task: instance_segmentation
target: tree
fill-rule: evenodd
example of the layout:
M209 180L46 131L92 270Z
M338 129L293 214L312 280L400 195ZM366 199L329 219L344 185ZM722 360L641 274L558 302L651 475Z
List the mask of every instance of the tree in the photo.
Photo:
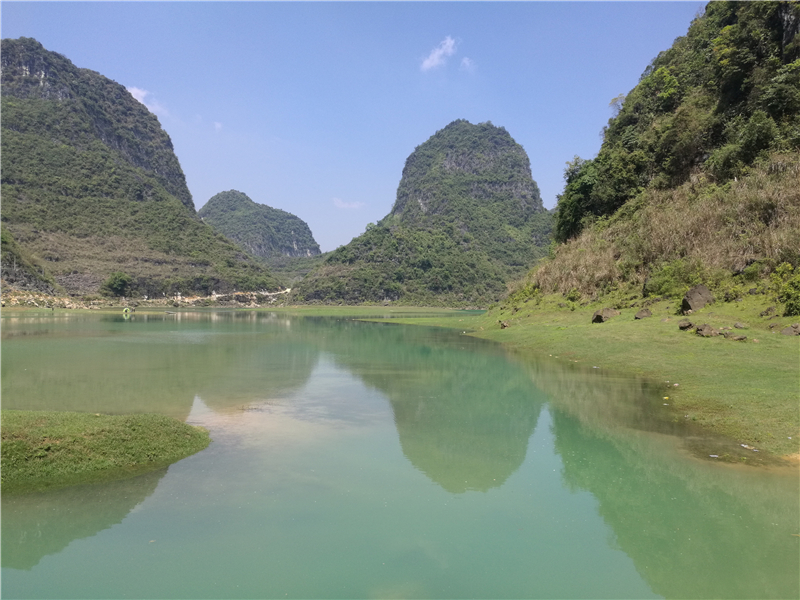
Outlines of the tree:
M101 286L101 292L119 297L128 295L133 281L132 277L123 272L118 271L112 273Z

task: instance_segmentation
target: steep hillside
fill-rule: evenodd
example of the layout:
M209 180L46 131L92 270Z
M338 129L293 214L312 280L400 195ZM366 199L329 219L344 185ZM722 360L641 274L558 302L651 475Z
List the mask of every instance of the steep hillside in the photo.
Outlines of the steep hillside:
M606 128L602 147L596 159L584 161L576 157L565 173L567 185L559 201L556 234L561 242L574 236L594 218L609 215L646 189L672 189L700 173L717 185L745 175L753 165L772 151L798 151L800 144L800 3L795 2L711 2L702 17L695 19L685 37L678 38L670 49L658 55L644 72L638 85L626 97L615 100L619 111Z
M611 296L681 296L692 284L707 283L723 298L734 299L749 291L780 294L793 276L800 291L800 275L791 275L800 263L800 193L797 185L800 163L800 2L712 2L681 38L652 62L635 88L617 102L618 114L610 120L599 155L591 160L574 159L565 170L566 187L558 202L555 237L563 243L520 287L518 297L558 291L574 300Z
M113 272L126 274L125 292L153 295L178 291L210 292L232 289L277 289L278 282L265 267L197 218L189 191L169 138L153 115L122 86L92 71L75 67L67 58L44 49L35 39L2 40L2 227L12 235L21 251L44 263L55 281L72 294L95 293ZM3 273L9 272L7 262L14 256L3 252Z
M504 293L509 279L522 273L540 256L549 240L551 217L542 206L538 188L532 178L527 154L503 128L487 123L475 125L457 119L413 151L406 162L394 205L389 215L350 243L334 251L317 271L311 273L296 289L299 298L308 301L334 301L350 303L396 300L418 303L472 305L490 303Z
M291 257L309 257L319 255L320 250L307 224L298 217L285 211L254 202L246 194L233 190L214 195L198 212L198 215L215 229L255 256L267 259L284 256Z

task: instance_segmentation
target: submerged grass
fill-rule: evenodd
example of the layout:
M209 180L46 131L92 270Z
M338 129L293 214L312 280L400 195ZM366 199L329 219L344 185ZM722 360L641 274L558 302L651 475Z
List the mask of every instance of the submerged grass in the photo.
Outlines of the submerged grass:
M697 325L707 323L718 329L740 323L746 328L730 330L748 338L744 341L734 341L723 337L703 338L692 332L679 330L678 301L663 301L651 304L652 318L633 320L639 306L621 309L620 315L603 324L591 324L592 314L601 304L578 307L556 294L521 306L493 310L482 315L443 319L435 317L394 319L393 322L456 328L475 336L500 342L510 349L529 355L582 363L620 374L645 377L662 383L670 416L674 420L688 420L708 430L778 456L797 456L800 446L800 338L780 334L780 330L799 319L795 317L759 316L769 302L762 296L749 296L738 302L712 304L688 317ZM507 322L507 327L501 328L500 321Z
M0 428L2 435L1 459L2 463L2 493L35 491L100 480L118 479L160 468L204 449L210 442L209 434L205 429L188 425L174 418L153 414L131 415L107 415L67 412L2 410Z

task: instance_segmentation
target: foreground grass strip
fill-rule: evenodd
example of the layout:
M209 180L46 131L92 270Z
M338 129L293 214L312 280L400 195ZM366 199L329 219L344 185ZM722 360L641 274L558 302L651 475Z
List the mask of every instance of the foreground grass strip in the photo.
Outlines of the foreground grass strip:
M174 418L154 414L131 415L105 415L85 413L2 410L1 415L2 445L0 449L2 461L2 492L7 493L40 490L106 479L118 479L139 474L163 467L206 448L210 442L209 434L205 429L188 425Z

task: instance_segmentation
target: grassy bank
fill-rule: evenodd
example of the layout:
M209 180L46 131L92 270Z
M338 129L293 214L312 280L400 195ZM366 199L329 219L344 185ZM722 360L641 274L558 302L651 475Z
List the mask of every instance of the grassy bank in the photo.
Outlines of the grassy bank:
M561 296L550 296L514 309L494 310L483 315L441 319L436 317L396 319L392 322L459 328L475 336L496 341L517 352L562 361L575 361L617 373L647 377L663 383L673 419L688 419L709 430L779 456L797 455L800 450L800 338L779 334L782 328L799 321L797 317L759 316L769 305L764 296L748 296L738 302L712 304L687 318L698 324L707 323L718 329L740 323L746 328L730 330L736 335L746 335L746 341L733 341L722 336L707 338L679 330L678 301L663 301L651 305L652 318L633 320L639 306L620 310L620 315L603 324L591 324L591 316L601 305L591 305L570 310ZM509 325L502 329L498 321L504 321Z
M64 412L3 410L1 427L2 435L2 492L8 493L46 489L106 479L116 479L139 474L162 467L202 450L210 443L209 433L201 428L191 426L169 417L149 414L137 415L106 415Z

